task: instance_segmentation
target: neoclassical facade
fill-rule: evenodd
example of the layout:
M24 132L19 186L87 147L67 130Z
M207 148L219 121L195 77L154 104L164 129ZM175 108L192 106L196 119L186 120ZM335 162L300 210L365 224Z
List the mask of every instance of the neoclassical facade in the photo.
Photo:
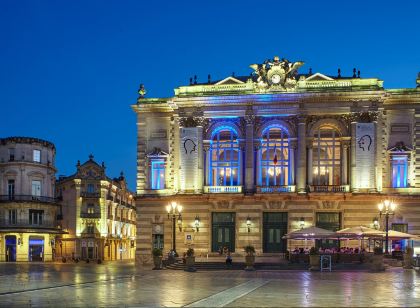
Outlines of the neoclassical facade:
M62 229L68 233L59 238L56 245L57 257L63 257L67 259L76 258L83 260L125 260L134 259L135 255L136 221L136 209L132 192L128 190L124 176L112 179L106 176L104 163L100 164L94 161L94 157L90 155L88 160L82 164L78 160L76 173L70 176L60 176L56 186L57 195L61 200L63 214Z
M59 201L54 196L56 170L55 165L55 146L50 142L32 137L11 137L0 139L0 261L14 262L19 261L53 261L55 253L54 249L56 238L64 232L60 228L61 213Z
M144 98L145 90L142 86L137 104L131 106L137 115L137 173L136 202L138 211L136 260L146 261L153 247L159 247L167 251L172 248L173 226L164 209L172 202L182 205L183 210L177 222L175 235L177 251L184 251L191 246L201 255L214 254L224 245L239 254L248 243L254 245L259 254L281 253L295 243L281 239L285 233L311 225L333 230L360 225L373 226L374 219L378 217L381 229L385 223L379 218L377 203L390 197L399 205L389 227L420 235L420 172L416 166L420 165L420 150L416 136L420 134L420 76L416 79L417 87L408 89L384 89L382 80L375 78L362 78L355 69L350 77L325 75L320 73L297 73L303 62L292 62L276 57L261 64L250 65L254 71L250 76L240 77L231 76L219 81L202 83L191 80L189 85L175 89L175 96L170 98Z

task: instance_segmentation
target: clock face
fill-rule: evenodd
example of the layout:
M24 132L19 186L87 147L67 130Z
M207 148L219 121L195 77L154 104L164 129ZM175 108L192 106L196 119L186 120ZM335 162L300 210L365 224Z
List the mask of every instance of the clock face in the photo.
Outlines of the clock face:
M275 74L271 76L271 81L273 84L277 84L280 83L281 78L279 74Z

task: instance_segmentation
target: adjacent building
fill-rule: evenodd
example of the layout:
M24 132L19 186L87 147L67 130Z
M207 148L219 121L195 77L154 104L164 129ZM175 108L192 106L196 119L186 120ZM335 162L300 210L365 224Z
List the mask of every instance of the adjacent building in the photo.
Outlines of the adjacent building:
M56 151L53 143L40 139L27 137L0 138L0 261L50 261L54 259L55 253L54 249L57 236L63 233L59 224L62 217L58 200L54 198L55 184L55 157Z
M244 245L253 244L260 254L282 253L296 243L282 239L285 233L304 227L313 225L332 230L361 225L374 227L375 219L379 220L379 227L383 229L384 221L379 215L377 203L390 198L398 204L395 214L391 217L390 228L420 235L420 75L415 89L384 89L382 80L375 78L364 78L355 69L349 77L341 76L340 69L335 77L316 72L297 73L303 62L292 62L276 57L261 64L250 65L253 71L250 76L230 76L222 80L201 83L191 80L189 85L176 88L174 98L144 98L144 87L136 104L132 106L137 115L137 229L137 261L148 261L152 247L158 247L168 251L173 247L173 238L179 253L193 246L199 255L216 254L224 245L232 251L242 253ZM174 202L182 207L182 213L175 219L166 212L166 207Z
M123 260L134 259L135 254L136 224L136 210L133 193L129 191L122 172L120 177L112 179L106 176L104 163L100 164L94 161L94 157L90 155L88 160L82 164L78 161L76 173L68 177L60 176L56 187L57 195L60 196L63 214L62 229L69 233L57 240L57 256L70 259L95 260Z

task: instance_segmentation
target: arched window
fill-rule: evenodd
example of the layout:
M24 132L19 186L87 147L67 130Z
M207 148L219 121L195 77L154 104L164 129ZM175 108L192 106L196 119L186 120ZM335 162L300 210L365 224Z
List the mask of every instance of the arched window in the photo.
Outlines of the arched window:
M237 186L242 184L240 179L241 173L240 166L241 162L240 151L236 132L229 128L224 128L215 132L210 143L210 156L209 154L210 161L209 163L210 171L208 175L210 186Z
M341 145L339 133L334 129L327 127L320 127L315 133L313 141L313 185L341 185Z
M290 185L289 158L289 146L288 137L285 131L279 127L272 127L264 131L261 142L260 161L259 181L261 186L279 186Z

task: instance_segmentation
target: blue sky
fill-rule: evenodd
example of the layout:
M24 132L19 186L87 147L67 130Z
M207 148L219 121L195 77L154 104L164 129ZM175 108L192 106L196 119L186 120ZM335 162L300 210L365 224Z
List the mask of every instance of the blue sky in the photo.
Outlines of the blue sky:
M310 67L316 72L335 75L340 66L343 75L350 76L353 67L360 69L362 77L377 77L383 79L386 88L414 87L417 74L420 70L420 43L419 20L420 5L418 1L354 1L348 2L334 1L103 1L32 1L2 0L0 4L0 77L1 104L0 137L15 136L31 136L46 139L56 144L58 175L74 173L77 160L86 161L91 152L99 163L105 161L109 177L118 176L121 169L125 172L130 188L135 189L136 157L136 118L129 105L136 103L138 84L144 83L148 92L147 97L172 97L174 87L187 84L190 76L197 75L199 81L206 81L209 73L215 81L233 73L247 75L252 71L247 66L278 55L292 61L303 60L306 64L299 70L306 73Z

